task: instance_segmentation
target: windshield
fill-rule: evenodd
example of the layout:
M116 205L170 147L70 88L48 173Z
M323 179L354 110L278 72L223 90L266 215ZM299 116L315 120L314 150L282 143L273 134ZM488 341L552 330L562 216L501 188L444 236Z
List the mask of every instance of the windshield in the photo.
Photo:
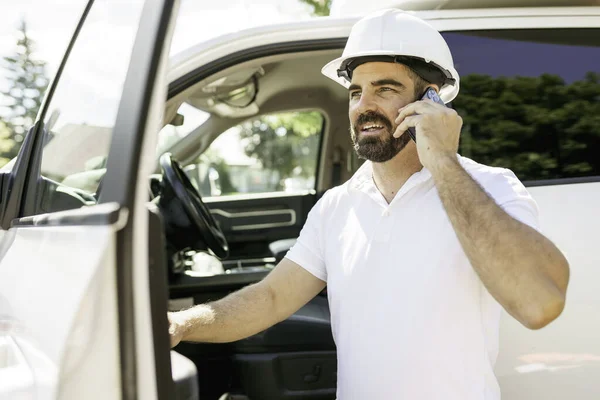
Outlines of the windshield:
M330 11L331 0L264 0L259 2L247 0L233 0L209 3L187 0L183 0L179 9L178 16L170 51L170 57L206 41L222 35L254 27L270 25L293 21L298 21L327 16ZM203 124L209 119L210 114L188 104L184 102L177 111L182 118L163 127L158 136L157 155L164 153Z
M162 128L158 135L157 152L157 156L165 152L183 138L190 134L194 129L198 128L208 120L211 115L186 103L183 103L178 110L181 122L179 124L175 123L168 124Z

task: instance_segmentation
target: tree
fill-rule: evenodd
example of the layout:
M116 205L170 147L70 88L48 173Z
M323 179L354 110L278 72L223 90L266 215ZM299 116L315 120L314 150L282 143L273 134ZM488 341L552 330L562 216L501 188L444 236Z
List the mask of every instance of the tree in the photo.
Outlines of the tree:
M302 2L311 6L313 10L312 13L316 16L328 16L330 13L331 4L332 0L299 0Z
M461 93L453 103L454 107L463 118L460 153L484 164L509 168L522 180L533 180L600 175L600 101L600 73L589 72L584 79L567 84L560 76L547 74L536 77L495 77L473 74L461 78Z
M14 153L14 148L17 147L18 149L18 145L11 137L11 132L4 121L0 120L0 167L4 166L11 159L5 156Z
M2 66L7 72L6 77L9 83L9 89L3 92L4 106L10 111L4 118L5 124L8 134L4 133L0 139L1 157L9 159L17 155L21 143L27 130L33 125L45 91L49 82L46 76L46 62L34 58L35 44L28 34L26 22L22 20L18 32L18 37L14 54L3 58Z
M277 181L273 190L282 190L284 186L284 180L288 178L310 178L315 176L316 172L318 146L323 124L323 116L317 112L291 112L264 116L260 118L241 125L240 137L245 144L245 153L249 156L257 159L265 170L271 173L271 181Z

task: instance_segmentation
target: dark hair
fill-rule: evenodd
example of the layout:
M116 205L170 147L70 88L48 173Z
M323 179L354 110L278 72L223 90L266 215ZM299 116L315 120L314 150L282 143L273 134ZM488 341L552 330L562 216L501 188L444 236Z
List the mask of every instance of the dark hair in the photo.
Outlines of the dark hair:
M406 68L406 69L410 78L411 78L414 84L414 97L418 100L422 97L425 92L427 88L431 83L425 80L409 67Z
M401 64L407 67L410 72L419 77L421 81L415 80L415 89L422 89L418 96L422 95L427 84L436 84L440 89L446 84L455 85L455 80L451 75L450 71L443 68L432 62L428 62L417 57L405 56L373 55L375 56L365 56L347 59L341 63L337 71L337 75L349 81L352 79L353 70L362 64L370 62L388 62ZM426 82L425 86L422 82Z

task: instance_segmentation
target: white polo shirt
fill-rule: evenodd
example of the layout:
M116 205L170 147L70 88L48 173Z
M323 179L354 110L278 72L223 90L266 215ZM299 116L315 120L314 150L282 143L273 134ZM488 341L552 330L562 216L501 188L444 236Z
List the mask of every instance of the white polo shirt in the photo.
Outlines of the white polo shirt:
M328 191L311 210L296 244L285 256L327 283L333 335L337 346L338 368L338 399L496 400L500 398L500 390L493 371L498 351L499 321L502 308L488 292L471 266L448 219L429 171L425 168L411 176L389 205L373 183L371 162L366 162L348 182ZM519 220L538 230L538 212L536 204L522 184L510 170L485 166L459 156L462 166L504 210Z

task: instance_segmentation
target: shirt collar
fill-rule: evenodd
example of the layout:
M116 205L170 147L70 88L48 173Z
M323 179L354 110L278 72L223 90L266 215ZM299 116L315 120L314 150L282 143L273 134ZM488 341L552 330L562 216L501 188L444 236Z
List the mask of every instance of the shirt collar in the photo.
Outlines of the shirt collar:
M372 165L371 161L365 161L362 165L354 174L350 179L348 187L351 190L360 191L364 191L369 184L374 184L372 177Z
M348 187L348 191L357 191L367 193L374 191L372 190L378 191L374 182L373 175L372 161L365 161L362 165L349 180ZM403 186L402 192L430 179L431 177L431 173L427 168L423 167L422 169L411 176Z

